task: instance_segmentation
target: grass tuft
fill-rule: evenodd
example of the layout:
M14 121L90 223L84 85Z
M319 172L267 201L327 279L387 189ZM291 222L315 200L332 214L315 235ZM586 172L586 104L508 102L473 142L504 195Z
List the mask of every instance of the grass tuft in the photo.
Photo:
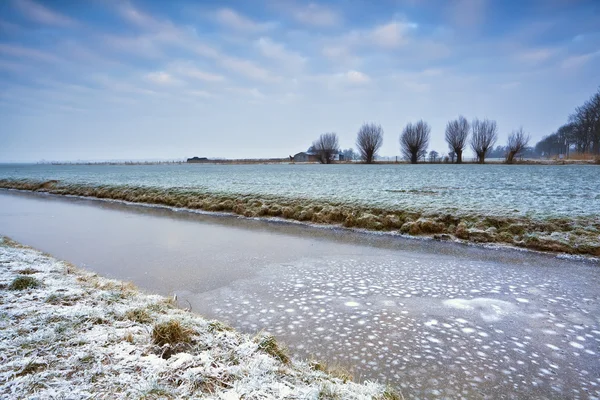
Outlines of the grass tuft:
M255 340L258 344L258 348L268 354L285 364L289 363L290 359L285 348L279 345L276 340L274 336L270 335L260 335L255 338Z
M11 283L9 287L10 290L23 290L31 288L36 288L41 285L40 281L33 277L24 275L22 275L15 278Z
M30 275L35 274L41 272L31 267L28 267L17 271L16 272L22 275Z
M22 370L21 370L15 375L19 377L28 375L36 373L41 370L45 369L47 365L42 363L39 363L34 361L30 361L24 366Z
M214 320L216 321L213 321L209 322L208 327L208 331L212 333L218 332L233 331L233 328L229 326L222 322Z
M177 320L171 320L166 322L157 324L154 327L152 333L152 340L154 344L162 347L166 344L173 346L184 343L190 343L192 338L193 330L185 327Z
M153 320L150 314L145 309L141 309L140 308L136 309L130 310L125 313L125 318L137 323L143 324L147 324L152 322Z
M404 397L400 394L398 393L394 390L388 387L382 394L378 399L379 400L404 400Z

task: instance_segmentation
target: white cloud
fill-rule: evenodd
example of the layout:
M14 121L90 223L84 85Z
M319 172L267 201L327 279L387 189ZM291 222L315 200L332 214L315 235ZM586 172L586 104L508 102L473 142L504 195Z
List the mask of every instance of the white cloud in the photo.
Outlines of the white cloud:
M582 67L596 57L600 56L600 50L598 51L584 54L573 56L566 58L561 64L562 69L576 69Z
M340 15L331 9L315 3L311 3L304 7L296 7L291 10L292 16L298 21L304 24L322 27L330 27L339 25L341 23L341 19Z
M258 23L245 16L244 16L229 8L222 8L215 13L215 18L218 23L229 28L242 32L254 33L257 32L263 32L272 28L276 25L272 23Z
M91 75L91 80L99 84L103 87L111 91L118 92L135 94L150 95L157 95L158 93L154 91L134 85L126 81L120 81L104 75Z
M4 70L16 73L21 72L27 70L27 68L24 64L11 62L10 61L0 60L0 70Z
M275 60L291 69L299 70L303 68L306 62L306 58L296 52L287 50L283 44L275 42L271 39L267 37L262 37L256 41L255 44L263 56Z
M248 60L242 59L235 57L224 55L220 55L216 61L225 68L251 79L264 82L272 82L280 80L280 77L272 75L270 71Z
M369 38L372 43L380 47L387 48L394 48L406 43L407 39L406 36L409 31L417 27L417 25L413 23L396 22L393 22L377 26L369 33Z
M126 20L131 23L141 28L152 30L159 30L171 27L171 24L167 22L162 22L145 13L134 7L128 2L120 2L117 8L118 13Z
M177 85L181 83L181 81L177 80L170 74L163 71L158 71L156 72L152 72L145 75L144 78L149 81L155 84L168 86Z
M211 92L200 90L191 90L193 91L189 91L186 93L194 97L209 98L215 97L210 93Z
M158 40L151 35L144 35L132 37L128 36L105 35L101 37L101 41L107 46L114 50L127 53L129 55L136 55L148 58L160 58L165 55L158 45Z
M347 80L349 82L353 84L365 84L371 81L370 77L364 73L355 70L351 70L344 74L344 76Z
M221 82L226 80L224 76L203 71L194 66L192 62L176 62L170 64L168 68L170 70L177 74L207 82Z
M554 56L557 52L557 49L544 48L539 49L532 49L525 51L521 53L517 56L518 60L525 62L534 64L543 62Z
M14 45L0 44L0 53L19 58L26 58L38 61L51 62L55 63L63 61L54 55L38 50L20 46Z
M250 97L256 100L262 100L266 98L266 97L259 89L255 88L233 87L232 87L225 89L229 92L241 95Z
M263 82L274 82L281 79L274 75L268 70L250 60L228 55L202 42L193 31L177 27L166 21L161 21L141 12L130 5L127 4L118 8L120 14L132 23L150 30L154 31L152 35L147 35L136 38L122 38L122 40L113 40L113 45L130 47L134 52L137 41L140 45L137 51L149 56L164 56L160 52L157 45L163 45L176 46L196 54L210 59L220 66L250 79Z
M72 19L59 13L53 11L31 0L14 0L13 3L17 9L21 12L28 18L34 21L45 24L63 27L71 27L77 25L75 21Z

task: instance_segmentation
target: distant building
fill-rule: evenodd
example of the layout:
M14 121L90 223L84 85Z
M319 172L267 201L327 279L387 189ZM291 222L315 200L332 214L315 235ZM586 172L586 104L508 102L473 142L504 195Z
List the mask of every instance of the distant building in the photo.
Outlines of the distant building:
M191 157L193 158L188 158L187 161L189 163L197 163L206 162L209 160L205 157Z
M320 162L320 157L318 153L312 152L301 152L296 154L291 158L295 162ZM332 161L344 161L345 159L343 153L337 153L332 156Z
M293 161L296 162L319 162L319 156L317 153L309 152L302 152L295 154L293 157Z

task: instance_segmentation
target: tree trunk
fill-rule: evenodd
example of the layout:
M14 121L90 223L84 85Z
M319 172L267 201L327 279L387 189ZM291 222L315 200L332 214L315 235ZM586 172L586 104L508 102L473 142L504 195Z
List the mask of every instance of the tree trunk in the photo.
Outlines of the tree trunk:
M508 164L512 164L514 159L515 153L513 152L509 152L507 156L506 163Z
M462 150L455 150L456 156L456 162L457 164L461 164L462 162Z
M417 164L418 160L418 156L416 152L411 155L411 164Z

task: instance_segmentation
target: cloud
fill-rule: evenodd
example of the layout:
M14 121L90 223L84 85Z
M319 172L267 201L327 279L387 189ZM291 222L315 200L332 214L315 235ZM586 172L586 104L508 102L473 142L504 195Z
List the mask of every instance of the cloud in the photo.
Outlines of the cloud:
M311 25L321 27L331 27L339 25L342 21L342 19L340 15L331 9L315 3L311 3L303 7L294 7L290 10L293 17L299 22L306 25Z
M217 60L219 64L228 69L246 77L251 79L268 83L271 82L279 81L280 77L272 75L270 71L262 67L257 65L251 61L235 57L220 54Z
M27 68L26 66L20 63L16 63L8 61L2 60L0 60L0 70L4 70L17 73L26 70Z
M91 80L99 84L103 87L111 91L122 93L126 93L148 95L156 95L159 94L155 91L140 87L132 84L126 81L121 81L107 76L101 75L95 75L91 77Z
M266 97L259 89L255 88L233 87L231 87L226 89L226 91L236 94L237 94L250 97L254 99L255 100L262 100L266 98Z
M176 62L170 64L168 69L172 71L177 74L207 82L220 82L225 81L225 77L221 75L217 74L209 73L201 70L197 68L190 62Z
M600 50L588 53L574 56L567 57L561 64L562 69L577 69L583 66L589 62L596 57L600 56Z
M37 3L31 0L13 0L14 6L24 15L28 18L34 21L45 24L62 27L72 27L78 24L73 19L53 11L40 4Z
M226 27L233 29L237 31L250 33L263 32L271 29L275 27L275 23L258 23L244 16L229 8L221 8L215 14L215 18L218 23Z
M214 97L210 92L202 90L192 90L187 92L185 92L189 95L195 97L206 98L210 98Z
M354 70L350 70L344 74L345 79L350 83L353 84L365 84L370 82L371 80L369 76L359 71Z
M557 53L557 49L544 48L539 49L531 49L521 53L517 56L518 60L529 63L534 63L532 64L544 62L552 57Z
M55 63L63 61L52 54L48 53L35 49L13 45L4 44L0 44L0 53L19 58L26 58L38 61L48 62Z
M119 15L129 22L141 28L144 28L150 30L159 30L173 27L170 23L160 21L134 7L130 3L126 2L120 2L117 8Z
M369 40L374 44L380 47L387 48L395 48L407 42L406 34L412 29L416 29L418 24L401 22L392 22L386 24L377 26L367 35Z
M180 84L181 82L168 73L163 71L158 71L156 72L152 72L145 75L144 78L149 81L155 84L160 85L171 86Z
M132 23L153 31L153 34L132 38L112 39L112 44L118 47L131 48L134 52L137 43L140 43L136 51L150 57L159 56L164 57L157 45L177 46L179 48L210 59L222 67L250 79L263 82L274 82L280 80L279 76L274 76L270 71L249 60L226 54L202 42L197 36L194 31L176 27L168 21L160 21L136 9L132 5L127 4L118 8L120 14Z
M283 44L275 42L271 39L267 37L260 37L255 43L261 54L266 57L285 65L291 69L302 69L307 60L301 55L299 53L287 50Z

